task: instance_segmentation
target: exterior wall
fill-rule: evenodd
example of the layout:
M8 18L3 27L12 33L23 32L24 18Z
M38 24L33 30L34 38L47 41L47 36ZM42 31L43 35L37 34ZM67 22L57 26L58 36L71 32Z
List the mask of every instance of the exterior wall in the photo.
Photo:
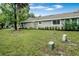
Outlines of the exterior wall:
M51 21L41 21L41 24L39 24L39 21L37 26L42 28L45 27L51 27Z
M59 28L63 27L63 25L64 21L62 20L60 20L60 24L53 24L53 20L49 20L51 21L40 21L41 23L40 25L38 21L37 24L36 28L37 27L38 28L51 27L61 27Z
M33 28L39 28L52 27L61 27L59 28L63 27L64 21L62 20L60 20L60 24L53 24L53 20L48 20L50 21L42 21L30 22L24 24L24 28L28 28L32 27ZM41 24L38 23L41 22Z
M38 22L34 22L34 27L32 27L38 29Z
M32 22L28 22L24 24L24 28L34 28L34 23Z
M24 23L23 27L26 28L31 28L29 27L33 28L37 28L36 29L40 28L51 27L57 27L61 29L64 28L65 22L72 23L73 22L72 18L68 18L70 19L60 19L60 24L53 24L53 20L52 19L47 21L41 21L29 22ZM74 19L76 20L78 21L76 21L79 26L79 18ZM57 18L57 20L58 20L58 19ZM68 20L69 20L69 21L68 22ZM40 22L42 23L39 23Z
M62 28L65 24L65 20L63 19L61 20L60 21L60 25Z

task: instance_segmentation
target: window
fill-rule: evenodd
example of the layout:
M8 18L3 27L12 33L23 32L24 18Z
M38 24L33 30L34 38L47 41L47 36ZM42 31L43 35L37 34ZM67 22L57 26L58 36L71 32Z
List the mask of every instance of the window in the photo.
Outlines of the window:
M57 24L60 24L60 20L57 20Z
M53 24L60 24L60 20L53 20Z
M56 24L56 20L53 20L53 24Z
M39 24L41 24L41 21L39 21Z

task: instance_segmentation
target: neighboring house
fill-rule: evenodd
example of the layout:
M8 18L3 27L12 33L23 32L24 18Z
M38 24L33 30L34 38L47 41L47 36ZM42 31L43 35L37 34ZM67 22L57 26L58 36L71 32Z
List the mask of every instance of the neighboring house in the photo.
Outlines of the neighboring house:
M64 28L65 22L67 22L71 23L76 22L78 25L79 23L79 12L73 12L71 13L66 13L53 15L45 16L33 18L29 18L29 19L24 21L24 22L21 23L23 28L31 28L29 27L34 28L39 28L52 27L59 27L61 29L63 26Z

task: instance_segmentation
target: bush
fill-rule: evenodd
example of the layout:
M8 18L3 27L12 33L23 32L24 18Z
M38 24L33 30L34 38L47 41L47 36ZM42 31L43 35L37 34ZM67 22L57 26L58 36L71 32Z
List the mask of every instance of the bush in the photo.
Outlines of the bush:
M54 30L54 27L51 27L52 30Z
M66 22L64 26L65 30L69 30L67 31L74 30L79 30L78 26L76 22L68 23Z
M47 27L47 30L49 30L49 27Z
M48 27L48 30L50 30L50 27Z
M50 27L50 30L52 30L52 27Z
M53 27L56 29L54 30L57 30L57 26Z
M26 29L32 30L36 28L30 27Z
M60 30L64 30L64 27L61 27Z
M44 30L44 28L41 28L41 30Z
M39 27L38 29L40 30L44 30L46 28Z
M47 27L45 27L45 30L47 30Z
M57 27L57 30L61 30L60 27Z

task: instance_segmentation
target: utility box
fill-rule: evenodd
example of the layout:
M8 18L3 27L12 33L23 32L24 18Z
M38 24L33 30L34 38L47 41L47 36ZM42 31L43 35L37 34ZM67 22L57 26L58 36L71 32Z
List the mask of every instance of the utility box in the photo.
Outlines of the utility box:
M49 50L53 50L55 47L55 43L53 41L49 41L48 44L48 48Z
M67 42L67 35L65 34L63 34L62 39L63 42Z

